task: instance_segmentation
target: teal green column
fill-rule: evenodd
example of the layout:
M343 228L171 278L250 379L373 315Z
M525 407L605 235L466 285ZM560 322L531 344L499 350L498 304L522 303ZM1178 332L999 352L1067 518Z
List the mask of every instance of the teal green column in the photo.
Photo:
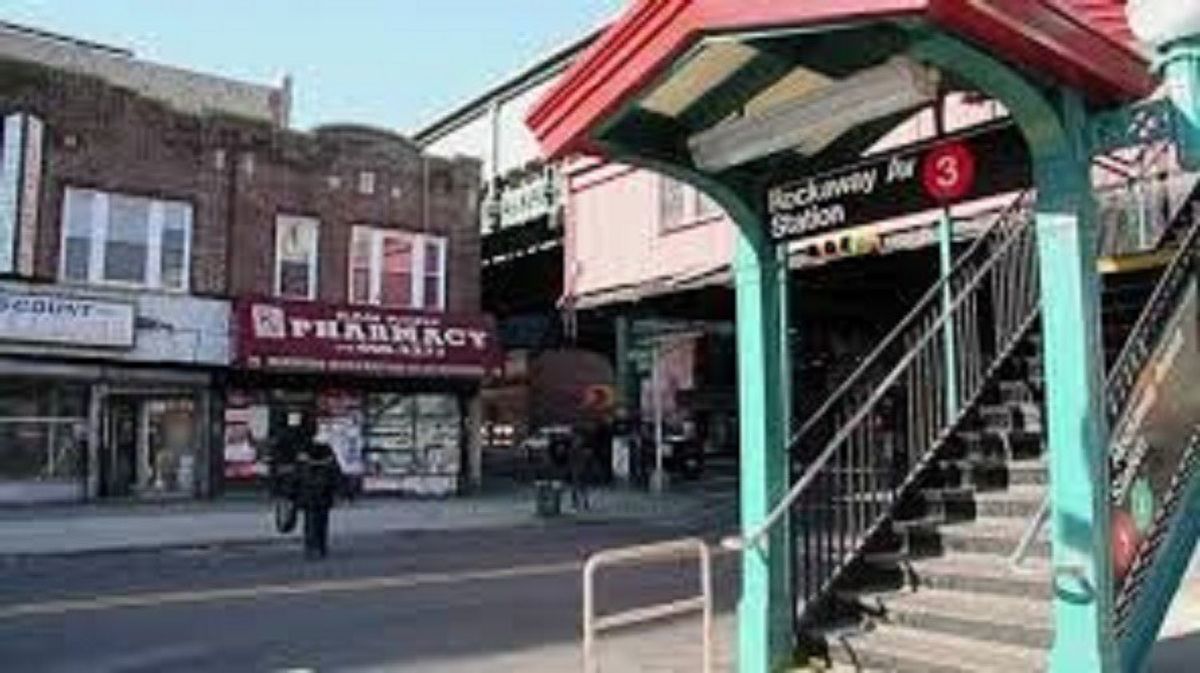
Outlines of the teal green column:
M1174 42L1164 48L1161 66L1169 94L1179 113L1180 127L1176 130L1184 165L1191 170L1200 170L1200 36Z
M1110 545L1110 483L1102 402L1104 393L1099 304L1099 279L1096 267L1096 231L1090 173L1090 150L1086 143L1087 114L1077 93L1061 93L1061 126L1067 137L1062 146L1049 152L1035 150L1035 178L1038 191L1037 234L1040 259L1049 461L1051 481L1051 519L1055 638L1051 654L1052 673L1105 672L1117 670L1112 630L1113 588Z
M744 536L756 530L787 490L787 374L788 370L784 287L785 267L772 244L766 240L760 228L740 225L735 260L741 468L741 525ZM742 673L770 673L790 657L792 612L789 572L791 563L788 523L785 518L759 545L746 549L742 556L742 588L739 616L738 672Z
M952 419L957 415L959 406L957 357L955 327L951 312L954 298L951 283L946 283L942 290L943 314L948 317L943 325L943 342L946 376L947 416ZM949 276L953 265L953 220L948 209L942 211L938 226L938 243L940 278L944 279Z

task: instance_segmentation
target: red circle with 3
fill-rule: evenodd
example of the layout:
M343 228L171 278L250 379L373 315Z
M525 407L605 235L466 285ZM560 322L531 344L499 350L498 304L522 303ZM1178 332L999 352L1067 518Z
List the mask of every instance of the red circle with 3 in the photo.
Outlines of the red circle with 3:
M925 158L922 170L922 180L927 193L936 200L944 202L961 199L968 195L974 186L976 177L976 160L969 148L963 143L956 142L939 146L931 150Z

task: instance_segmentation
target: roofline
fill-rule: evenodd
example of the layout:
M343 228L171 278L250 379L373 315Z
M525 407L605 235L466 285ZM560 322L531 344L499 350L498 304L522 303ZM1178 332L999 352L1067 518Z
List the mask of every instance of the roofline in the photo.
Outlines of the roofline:
M881 20L909 16L924 19L940 31L1000 51L1016 65L1041 71L1080 90L1092 101L1102 105L1126 102L1149 94L1159 85L1143 55L1133 44L1120 45L1100 27L1076 19L1056 0L1024 0L1010 3L997 0L847 0L841 3L782 2L778 0L635 0L607 33L580 56L560 81L531 108L525 119L547 158L553 160L573 153L604 154L590 134L606 120L611 120L631 98L646 88L694 45L709 35L736 31L768 29L773 26L819 26L852 20Z
M20 33L35 38L89 49L103 52L109 55L121 57L136 58L135 52L130 48L112 45L42 29L37 27L0 20L0 29Z
M509 100L559 75L567 70L576 56L597 40L607 29L607 23L562 47L556 49L493 86L418 130L410 136L414 142L423 147L433 143L467 124L486 112L492 102Z

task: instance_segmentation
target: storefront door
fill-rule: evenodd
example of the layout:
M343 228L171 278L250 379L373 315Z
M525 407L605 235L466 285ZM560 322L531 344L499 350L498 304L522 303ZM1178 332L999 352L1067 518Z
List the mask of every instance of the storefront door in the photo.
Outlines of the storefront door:
M200 452L197 434L197 405L193 396L166 396L114 395L109 398L106 413L102 468L103 495L111 497L193 497L197 492L197 460Z
M132 494L135 481L135 472L140 420L140 404L136 398L114 397L109 402L105 426L104 450L101 460L102 495L108 497L124 497Z

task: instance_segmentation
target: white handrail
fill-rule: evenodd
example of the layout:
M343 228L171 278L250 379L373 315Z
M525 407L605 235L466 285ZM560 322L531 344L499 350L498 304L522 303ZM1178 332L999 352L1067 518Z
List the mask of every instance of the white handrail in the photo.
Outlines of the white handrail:
M583 643L584 673L599 673L596 658L596 638L600 632L658 620L698 611L703 614L702 673L712 673L713 659L712 654L713 624L712 555L707 543L697 538L679 540L603 551L591 556L585 564L583 586ZM595 614L595 575L604 567L687 558L694 555L699 559L701 592L698 596L630 610L600 617Z

